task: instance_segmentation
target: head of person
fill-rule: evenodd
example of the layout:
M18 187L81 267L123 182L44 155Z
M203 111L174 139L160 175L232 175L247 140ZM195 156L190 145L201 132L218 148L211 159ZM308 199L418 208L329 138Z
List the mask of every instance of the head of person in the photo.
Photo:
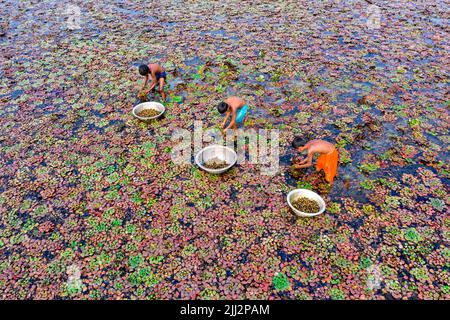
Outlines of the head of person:
M140 65L138 70L140 75L143 76L145 76L149 74L150 73L150 69L149 69L148 65L143 64L141 65Z
M219 113L223 114L224 113L228 110L229 106L228 104L224 102L220 102L217 106L217 108L219 112Z
M296 149L297 149L303 146L308 142L307 139L304 138L299 136L297 136L293 139L292 143L292 147Z

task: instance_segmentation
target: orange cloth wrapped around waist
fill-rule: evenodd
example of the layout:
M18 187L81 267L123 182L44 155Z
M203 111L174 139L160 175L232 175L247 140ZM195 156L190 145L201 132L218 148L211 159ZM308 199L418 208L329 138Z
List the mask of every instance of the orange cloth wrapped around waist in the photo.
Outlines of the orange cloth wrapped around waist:
M318 157L316 166L316 170L319 171L323 169L325 173L325 179L330 183L332 183L335 176L336 176L338 164L338 153L336 149L335 150L328 154L323 154Z

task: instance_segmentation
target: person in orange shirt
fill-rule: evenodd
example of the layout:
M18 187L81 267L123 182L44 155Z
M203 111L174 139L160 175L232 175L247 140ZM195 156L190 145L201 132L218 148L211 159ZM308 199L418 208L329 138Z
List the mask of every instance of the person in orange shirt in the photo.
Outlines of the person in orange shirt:
M304 141L301 137L295 137L291 145L300 152L307 151L307 157L293 165L295 169L307 168L312 166L313 157L315 153L319 153L320 155L317 160L316 167L317 171L323 170L325 173L325 178L327 182L332 183L337 172L338 163L338 159L339 155L337 150L333 144L323 140L316 139L308 142Z

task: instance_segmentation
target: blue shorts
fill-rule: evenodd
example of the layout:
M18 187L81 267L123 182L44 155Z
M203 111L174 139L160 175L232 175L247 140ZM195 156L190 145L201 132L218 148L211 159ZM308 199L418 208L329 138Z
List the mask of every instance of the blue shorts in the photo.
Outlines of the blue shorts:
M155 74L157 82L158 81L159 81L160 78L164 78L166 81L166 73L164 70L163 72L157 73Z
M247 113L248 109L248 105L246 103L244 106L237 111L236 118L236 122L238 123L242 123Z

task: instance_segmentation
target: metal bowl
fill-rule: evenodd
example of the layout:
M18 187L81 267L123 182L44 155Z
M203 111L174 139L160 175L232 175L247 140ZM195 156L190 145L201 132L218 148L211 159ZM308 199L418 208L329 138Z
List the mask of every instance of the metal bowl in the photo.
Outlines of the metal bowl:
M137 118L141 120L150 120L158 118L165 112L165 107L161 103L155 102L144 102L146 103L141 103L135 106L132 111L133 115ZM146 109L153 109L160 112L158 115L151 117L145 117L137 116L139 115L137 114Z
M196 154L195 158L195 162L197 166L209 173L218 174L222 173L228 170L235 164L237 160L237 156L236 152L232 149L224 146L216 145L212 145L204 148ZM213 158L217 158L221 160L225 161L229 164L227 167L220 169L210 169L203 166L203 164Z
M325 202L321 196L314 192L310 190L306 189L295 189L290 192L287 196L287 201L289 206L294 212L297 216L308 217L316 216L322 214L325 210L326 206ZM320 208L319 212L315 213L308 213L300 211L295 208L294 207L291 202L298 198L298 197L302 197L309 198L309 199L317 201L319 204Z

